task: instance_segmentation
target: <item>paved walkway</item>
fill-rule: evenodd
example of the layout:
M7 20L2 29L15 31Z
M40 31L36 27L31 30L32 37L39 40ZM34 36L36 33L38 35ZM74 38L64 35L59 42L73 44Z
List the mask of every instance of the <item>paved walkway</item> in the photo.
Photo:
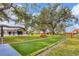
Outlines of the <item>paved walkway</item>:
M49 48L41 53L36 56L46 56L50 51L51 53L51 49L52 50L60 45L66 41L64 40L62 41L58 44L50 48Z
M20 56L20 54L13 48L8 44L0 44L0 56Z

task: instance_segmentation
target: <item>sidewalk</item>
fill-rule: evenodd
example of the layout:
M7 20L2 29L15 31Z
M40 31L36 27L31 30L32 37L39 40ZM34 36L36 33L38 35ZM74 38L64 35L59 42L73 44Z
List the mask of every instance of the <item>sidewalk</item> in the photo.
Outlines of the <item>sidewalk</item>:
M0 56L20 56L20 54L13 48L8 44L0 44Z

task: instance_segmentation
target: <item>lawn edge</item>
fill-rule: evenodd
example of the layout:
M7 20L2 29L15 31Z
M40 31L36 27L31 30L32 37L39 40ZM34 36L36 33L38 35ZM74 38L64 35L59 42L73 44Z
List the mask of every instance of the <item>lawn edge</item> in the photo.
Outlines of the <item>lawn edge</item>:
M41 49L37 51L30 54L29 56L35 56L45 51L46 50L47 50L52 47L56 45L61 42L63 42L61 41L65 39L62 39L52 44Z

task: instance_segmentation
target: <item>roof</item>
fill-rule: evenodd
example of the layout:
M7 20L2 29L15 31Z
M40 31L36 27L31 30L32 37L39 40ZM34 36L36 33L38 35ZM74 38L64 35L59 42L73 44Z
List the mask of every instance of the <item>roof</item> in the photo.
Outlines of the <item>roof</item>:
M0 27L4 26L2 27L13 28L23 28L25 27L17 26L12 26L4 25L0 25Z
M22 24L15 24L15 22L11 21L7 22L9 21L0 21L0 27L3 26L3 27L14 28L24 28L24 25Z

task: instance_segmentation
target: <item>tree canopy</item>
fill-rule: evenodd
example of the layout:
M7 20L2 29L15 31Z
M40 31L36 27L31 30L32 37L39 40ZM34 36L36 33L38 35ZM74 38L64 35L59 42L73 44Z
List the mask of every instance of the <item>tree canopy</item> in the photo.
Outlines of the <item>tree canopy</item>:
M38 30L38 31L42 30L46 30L49 29L54 35L56 31L57 32L61 32L65 30L63 29L67 28L65 27L69 25L66 23L66 22L71 19L75 19L79 20L73 16L70 9L66 7L62 7L62 4L57 3L53 4L55 3L51 4L52 3L48 4L48 7L46 7L42 8L39 14L40 15L32 15L35 13L29 13L30 7L32 10L32 8L36 9L34 8L39 8L40 9L38 5L38 4L33 3L35 4L31 4L25 3L21 4L21 6L18 5L20 4L8 3L1 3L0 6L0 20L13 20L17 23L21 22L25 24L24 25L26 30L27 31L30 26L32 30L33 33L34 30ZM16 19L11 18L11 15L15 15ZM11 14L10 15L6 12L8 11L9 13L9 10Z

